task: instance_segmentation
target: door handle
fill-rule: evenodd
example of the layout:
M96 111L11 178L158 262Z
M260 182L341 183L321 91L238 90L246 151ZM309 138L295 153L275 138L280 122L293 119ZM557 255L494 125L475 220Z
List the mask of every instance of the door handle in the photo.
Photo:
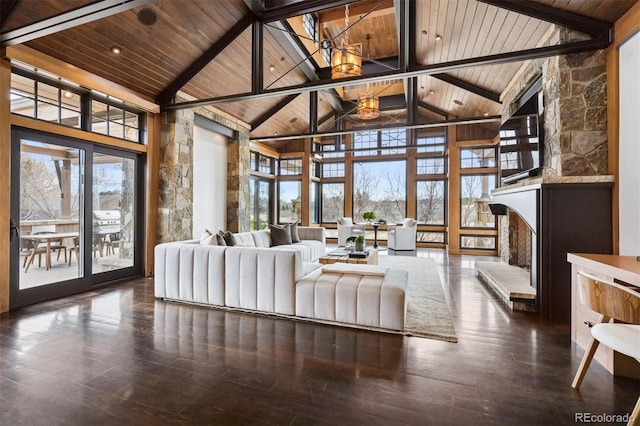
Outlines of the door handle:
M12 219L11 221L10 219L10 241L13 241L14 233L16 237L19 238L20 234L19 228Z

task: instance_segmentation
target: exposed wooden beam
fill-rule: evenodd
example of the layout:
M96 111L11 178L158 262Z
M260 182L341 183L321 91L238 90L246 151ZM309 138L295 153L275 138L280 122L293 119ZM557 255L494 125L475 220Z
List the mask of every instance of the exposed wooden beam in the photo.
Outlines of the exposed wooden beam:
M529 16L534 18L553 23L591 35L599 37L612 31L612 24L594 18L588 17L542 4L529 1L517 0L477 0L487 4Z
M317 132L318 128L318 91L311 91L309 94L309 132L312 133Z
M450 125L477 124L491 122L501 122L501 116L496 116L463 118L459 118L419 123L411 125L407 123L396 123L358 127L345 130L320 131L315 133L310 133L290 135L279 135L275 136L251 138L251 142L269 142L317 137L339 136L364 131L372 131L394 129L414 129L446 126Z
M0 46L7 46L25 43L31 40L101 19L153 2L154 0L101 0L43 20L9 31L0 34Z
M20 1L21 0L0 0L2 6L0 9L0 28L4 28L9 19L11 15L15 10Z
M264 65L263 36L263 30L264 28L263 23L257 20L253 20L252 29L252 47L251 64L252 68L251 77L251 81L252 93L259 93L263 90L264 86L263 63Z
M449 114L448 112L426 103L422 101L417 101L417 106L428 110L445 118L448 118Z
M164 89L157 96L157 102L162 105L168 103L183 86L195 76L215 58L221 52L253 23L255 19L253 13L248 13L239 21L196 60L191 64Z
M305 92L381 81L442 73L472 67L483 66L522 61L560 55L590 51L606 48L610 43L610 39L597 39L572 42L563 44L502 53L458 60L443 63L423 65L418 65L407 71L395 70L354 77L331 80L320 80L292 86L266 90L259 94L245 93L177 103L165 106L165 109L182 109L242 100L262 99L274 96Z
M500 97L499 93L488 90L475 85L469 82L450 75L443 73L438 74L432 74L431 77L438 79L445 82L456 86L497 103L501 103Z
M292 94L287 96L280 101L275 105L261 115L251 123L251 131L253 131L283 108L295 99L299 94Z

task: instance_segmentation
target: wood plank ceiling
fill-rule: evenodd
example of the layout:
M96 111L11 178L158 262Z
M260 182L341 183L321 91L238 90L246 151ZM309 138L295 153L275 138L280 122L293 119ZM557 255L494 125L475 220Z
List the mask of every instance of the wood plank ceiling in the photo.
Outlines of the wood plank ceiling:
M154 99L192 64L245 17L254 13L248 6L261 2L237 0L157 0L136 8L29 41L28 46L126 87ZM416 5L415 44L412 48L418 65L427 65L537 47L551 27L551 23L474 0L417 0ZM321 76L328 71L319 44L313 44L302 28L301 16L288 18L284 24L268 23L264 25L263 48L263 87L271 89L306 84L309 80L309 68ZM397 62L388 60L399 56L399 0L366 0L349 4L350 16L349 41L363 44L364 63L382 70L397 67ZM180 89L193 99L206 99L252 92L252 26L248 27ZM218 103L215 107L249 124L258 123L250 134L252 138L306 133L311 121L309 114L311 96L302 89L300 94L290 99L283 95ZM432 110L442 110L452 117L474 117L499 114L501 107L499 103L446 79L426 74L417 76L417 101ZM20 0L2 27L1 34L94 2L89 0ZM447 75L494 94L502 93L523 63L511 62L498 65L469 67L450 71ZM637 0L531 0L536 3L612 23L634 4ZM320 40L328 39L338 46L345 28L345 7L337 2L328 2L339 6L316 11ZM327 117L344 101L353 101L365 86L361 85L319 91L318 117ZM390 79L369 85L379 96L405 95L408 89L404 80ZM395 109L383 112L377 122L383 122L406 116L406 111ZM337 115L347 115L352 123L359 122L352 113L354 103L346 103L338 109ZM291 101L266 119L264 115L284 100ZM419 114L423 119L434 120L434 113L420 107ZM151 24L140 17L150 9L157 19ZM305 71L302 58L313 56L313 63ZM322 129L335 128L333 119L322 122ZM122 48L119 56L110 52L112 45ZM276 148L283 143L274 141L270 144ZM285 7L292 2L280 2L279 7ZM302 48L293 43L297 37ZM312 1L295 4L318 4Z

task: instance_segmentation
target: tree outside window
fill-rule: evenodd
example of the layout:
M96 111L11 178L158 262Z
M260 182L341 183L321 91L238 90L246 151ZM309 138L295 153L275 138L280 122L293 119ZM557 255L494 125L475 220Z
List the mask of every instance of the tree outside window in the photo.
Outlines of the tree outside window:
M386 161L384 162L368 162L354 163L353 168L353 214L354 220L361 220L364 211L374 211L378 219L384 219L390 222L401 222L406 216L406 161Z

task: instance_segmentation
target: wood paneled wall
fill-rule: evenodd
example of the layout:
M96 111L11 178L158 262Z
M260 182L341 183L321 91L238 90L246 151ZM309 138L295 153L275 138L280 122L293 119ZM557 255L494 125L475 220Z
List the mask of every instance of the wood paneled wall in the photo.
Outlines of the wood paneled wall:
M9 61L4 58L4 52L0 52L0 94L4 94L0 97L0 198L3 202L0 208L0 249L0 312L6 312L9 308L10 280L10 237L9 233L10 211L10 199L11 193L10 188L11 152L10 99L9 95L11 79L11 65Z

